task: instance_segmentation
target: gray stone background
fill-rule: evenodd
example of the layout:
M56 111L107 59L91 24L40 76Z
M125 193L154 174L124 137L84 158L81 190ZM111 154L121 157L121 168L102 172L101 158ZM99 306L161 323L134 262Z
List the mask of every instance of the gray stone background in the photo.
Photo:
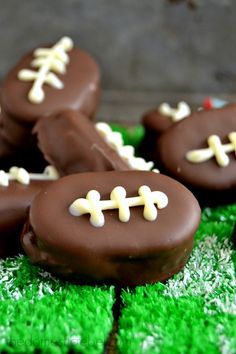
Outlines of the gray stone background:
M114 113L114 117L120 119L120 115L135 117L142 111L163 100L173 102L184 97L197 105L204 95L213 94L219 97L234 97L236 82L236 1L230 0L127 0L62 0L45 1L34 0L0 0L0 79L4 76L8 69L28 50L43 43L54 42L64 35L70 35L77 45L91 53L99 63L102 73L103 98L100 114L105 116Z

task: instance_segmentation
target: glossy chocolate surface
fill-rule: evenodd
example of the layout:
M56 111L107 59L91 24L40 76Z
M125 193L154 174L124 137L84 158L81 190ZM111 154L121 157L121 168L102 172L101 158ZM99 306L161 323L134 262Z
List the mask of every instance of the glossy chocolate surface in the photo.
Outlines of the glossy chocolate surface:
M236 105L229 105L221 109L216 109L209 111L203 111L192 114L189 118L178 123L161 136L158 143L157 152L157 160L161 162L166 170L169 174L187 185L207 191L214 191L214 193L223 192L230 192L235 193L236 189L236 161L235 152L228 153L227 156L231 159L228 166L222 167L217 164L215 157L211 158L207 161L199 163L192 163L186 159L186 153L192 150L207 148L207 140L209 136L215 134L220 137L222 144L229 144L228 134L236 130Z
M172 121L171 117L161 114L158 109L156 109L146 113L142 118L142 123L146 130L151 131L155 134L157 135L161 134L175 123L175 122Z
M72 108L85 114L91 118L95 112L98 102L100 91L100 74L98 66L92 57L87 53L78 48L75 48L68 52L70 61L66 68L66 73L62 75L57 73L58 78L64 83L64 89L57 89L44 84L43 89L45 93L45 98L42 103L38 104L31 103L28 99L28 94L33 82L20 81L17 77L18 72L22 69L30 69L30 64L33 58L33 51L23 57L19 63L10 71L3 82L0 99L4 113L3 122L6 135L11 143L20 146L24 145L35 122L42 116L66 108Z
M29 221L25 226L22 236L22 245L32 262L47 266L51 271L67 277L71 277L79 281L83 280L99 282L110 281L127 285L137 285L166 279L181 269L187 261L193 246L194 235L200 221L200 208L195 198L183 185L163 175L151 172L133 171L117 172L106 172L77 174L64 177L53 183L35 198L30 209ZM88 215L76 217L71 215L68 210L69 206L75 199L80 197L84 198L89 190L96 189L101 195L101 200L109 198L111 190L118 185L126 189L128 197L136 196L138 188L142 185L148 185L151 189L164 192L168 197L169 201L167 207L159 211L156 221L148 221L143 218L143 206L130 208L131 216L127 223L119 222L117 210L104 211L105 223L104 227L95 227L90 224Z
M119 156L104 140L97 131L94 125L87 117L80 113L72 110L65 110L63 111L46 117L40 120L34 128L34 132L37 136L39 148L43 153L46 160L51 164L57 168L61 175L65 175L80 172L97 171L120 170L129 170L130 168L127 163L122 160Z
M0 169L8 171L10 167L15 166L19 166L23 167L32 172L37 172L44 169L48 163L47 163L43 157L43 155L36 145L30 146L28 140L27 141L26 147L21 146L21 148L11 144L8 140L6 136L4 128L2 122L2 111L0 114Z
M145 134L140 146L140 151L141 155L145 157L148 160L153 160L155 157L155 151L158 138L169 128L175 124L170 117L166 116L162 114L158 111L158 108L155 109L150 111L144 114L144 115L141 120L142 125L145 129Z
M16 148L13 146L5 139L1 124L0 122L0 159L8 158L8 157L12 155L16 152Z
M11 181L8 187L0 186L0 201L1 199L0 208L0 258L8 256L12 256L22 251L22 248L20 242L20 236L22 229L27 217L29 207L33 199L38 192L50 182L44 181L31 181L29 185L24 185L14 181Z

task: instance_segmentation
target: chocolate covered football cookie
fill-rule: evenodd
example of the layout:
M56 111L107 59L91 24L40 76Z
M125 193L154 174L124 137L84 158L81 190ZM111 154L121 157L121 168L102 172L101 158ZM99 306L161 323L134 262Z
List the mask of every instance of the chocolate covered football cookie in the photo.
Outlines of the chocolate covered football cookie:
M193 114L187 119L180 122L171 128L159 138L156 154L156 160L162 163L165 172L188 186L197 196L201 201L207 204L236 201L236 105L228 105L223 108L197 112Z
M3 120L3 116L1 106L0 109L0 163L2 159L6 159L14 154L17 150L14 145L10 144L6 138L4 137ZM3 169L2 165L1 163L1 166ZM0 91L1 93L1 89Z
M8 170L12 166L19 165L31 171L36 171L43 170L48 163L44 159L42 154L36 146L32 147L29 149L20 149L10 143L5 136L5 132L3 128L2 121L2 115L0 111L0 168L4 170Z
M71 39L67 37L64 37L51 47L43 48L38 48L23 57L21 61L11 70L3 81L0 98L2 107L3 119L3 125L6 137L12 144L20 147L29 146L32 128L38 119L44 115L66 108L72 108L81 112L90 117L94 115L98 101L100 89L100 75L98 67L95 61L89 54L78 48L75 48Z
M141 153L147 158L152 160L154 155L155 150L157 141L161 134L165 132L169 128L177 122L189 116L191 112L189 105L186 102L182 101L178 103L177 108L173 108L167 103L163 103L156 109L152 110L148 112L142 117L141 122L145 129L145 135L140 148Z
M194 235L200 221L200 209L198 203L190 191L176 181L166 176L151 172L137 171L113 171L76 174L64 177L47 187L37 195L30 208L29 219L24 228L21 239L23 248L33 263L40 264L46 267L53 272L79 281L92 282L112 282L127 285L138 285L166 279L176 273L185 265L193 246Z
M4 135L2 131L1 122L0 123L0 159L1 167L4 168L4 162L2 165L2 161L6 161L9 157L10 158L16 153L17 149L7 141L4 137Z
M0 172L0 218L0 258L15 255L22 250L20 242L20 235L27 216L28 209L33 199L37 193L54 179L58 178L58 174L56 173L55 169L50 166L41 174L35 174L29 173L23 168L12 167L7 174L2 169Z
M147 162L142 158L135 157L133 146L124 146L121 134L117 132L112 132L111 128L105 123L98 123L94 125L86 116L76 111L67 109L39 120L35 126L33 131L37 136L38 146L43 153L46 160L51 164L57 168L61 175L66 175L78 172L107 171L112 170L128 170L132 169L145 170L151 170L154 164L151 162Z
M19 149L12 145L4 138L4 134L2 134L1 125L0 127L0 168L4 170L8 170L12 166L19 165L32 172L37 172L44 169L48 164L46 160L44 159L42 154L37 146L33 146L29 149Z

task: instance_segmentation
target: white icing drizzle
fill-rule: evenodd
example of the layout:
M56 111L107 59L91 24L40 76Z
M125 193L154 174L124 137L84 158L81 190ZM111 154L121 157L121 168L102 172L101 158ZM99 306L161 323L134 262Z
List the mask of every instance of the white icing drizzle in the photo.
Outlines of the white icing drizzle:
M69 57L66 52L71 50L73 47L73 41L68 37L63 37L51 48L39 48L34 51L33 55L35 57L31 63L32 68L37 68L40 70L36 71L27 69L23 69L18 72L18 79L24 81L34 81L31 90L29 91L28 98L31 102L37 104L41 103L44 99L45 95L42 87L45 83L57 89L62 89L64 86L63 82L51 71L61 74L65 74L66 70L66 66L69 62Z
M191 114L191 110L189 106L186 102L182 101L178 103L177 108L173 108L167 103L162 103L159 107L158 109L161 114L163 115L171 118L173 122L176 122L185 118Z
M9 181L14 180L22 184L28 185L29 184L31 180L54 180L59 178L59 175L55 167L51 166L47 166L42 174L33 173L29 173L23 168L21 168L14 166L10 168L8 173L2 170L0 170L0 186L5 186L5 187L9 186Z
M230 142L229 144L222 144L220 139L218 135L213 135L209 136L207 141L209 146L208 148L189 151L186 155L187 160L193 163L200 163L208 160L215 156L217 162L219 166L224 167L228 165L230 161L228 155L227 157L227 153L235 152L236 154L236 132L232 132L228 134L228 138Z
M129 165L129 167L135 170L142 170L147 171L152 170L153 166L154 168L154 163L151 161L148 162L144 159L140 157L135 157L134 154L135 150L133 146L129 145L124 145L123 139L121 134L118 132L113 132L109 125L103 122L95 123L95 127L100 135L111 148L116 151L119 156ZM156 169L152 171L158 173L160 172Z
M130 207L140 206L144 206L143 215L144 219L150 221L156 220L157 216L157 209L164 209L168 204L168 198L165 193L158 191L151 191L148 186L142 185L138 191L139 196L135 197L126 198L126 190L121 186L117 186L111 191L110 200L100 200L100 193L95 190L91 190L87 193L86 198L81 198L77 199L70 205L69 210L70 214L74 216L80 216L86 214L90 214L90 223L96 227L102 227L105 223L105 219L103 214L103 210L107 210L118 209L119 220L122 222L128 222L130 218ZM156 209L155 203L158 207Z

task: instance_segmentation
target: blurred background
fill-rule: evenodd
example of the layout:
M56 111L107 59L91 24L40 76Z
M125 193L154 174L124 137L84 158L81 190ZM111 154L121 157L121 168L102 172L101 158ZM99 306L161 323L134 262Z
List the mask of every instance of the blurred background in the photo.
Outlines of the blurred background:
M55 0L49 1L33 0L0 0L1 9L0 14L1 29L0 34L0 77L3 78L6 73L26 51L42 44L54 42L64 35L70 35L77 45L88 51L95 57L101 68L103 93L98 117L103 119L138 122L143 111L154 107L164 100L173 104L183 99L195 106L199 105L204 97L209 95L234 100L236 84L236 36L235 32L236 2L232 0L150 0L146 1L126 0Z

